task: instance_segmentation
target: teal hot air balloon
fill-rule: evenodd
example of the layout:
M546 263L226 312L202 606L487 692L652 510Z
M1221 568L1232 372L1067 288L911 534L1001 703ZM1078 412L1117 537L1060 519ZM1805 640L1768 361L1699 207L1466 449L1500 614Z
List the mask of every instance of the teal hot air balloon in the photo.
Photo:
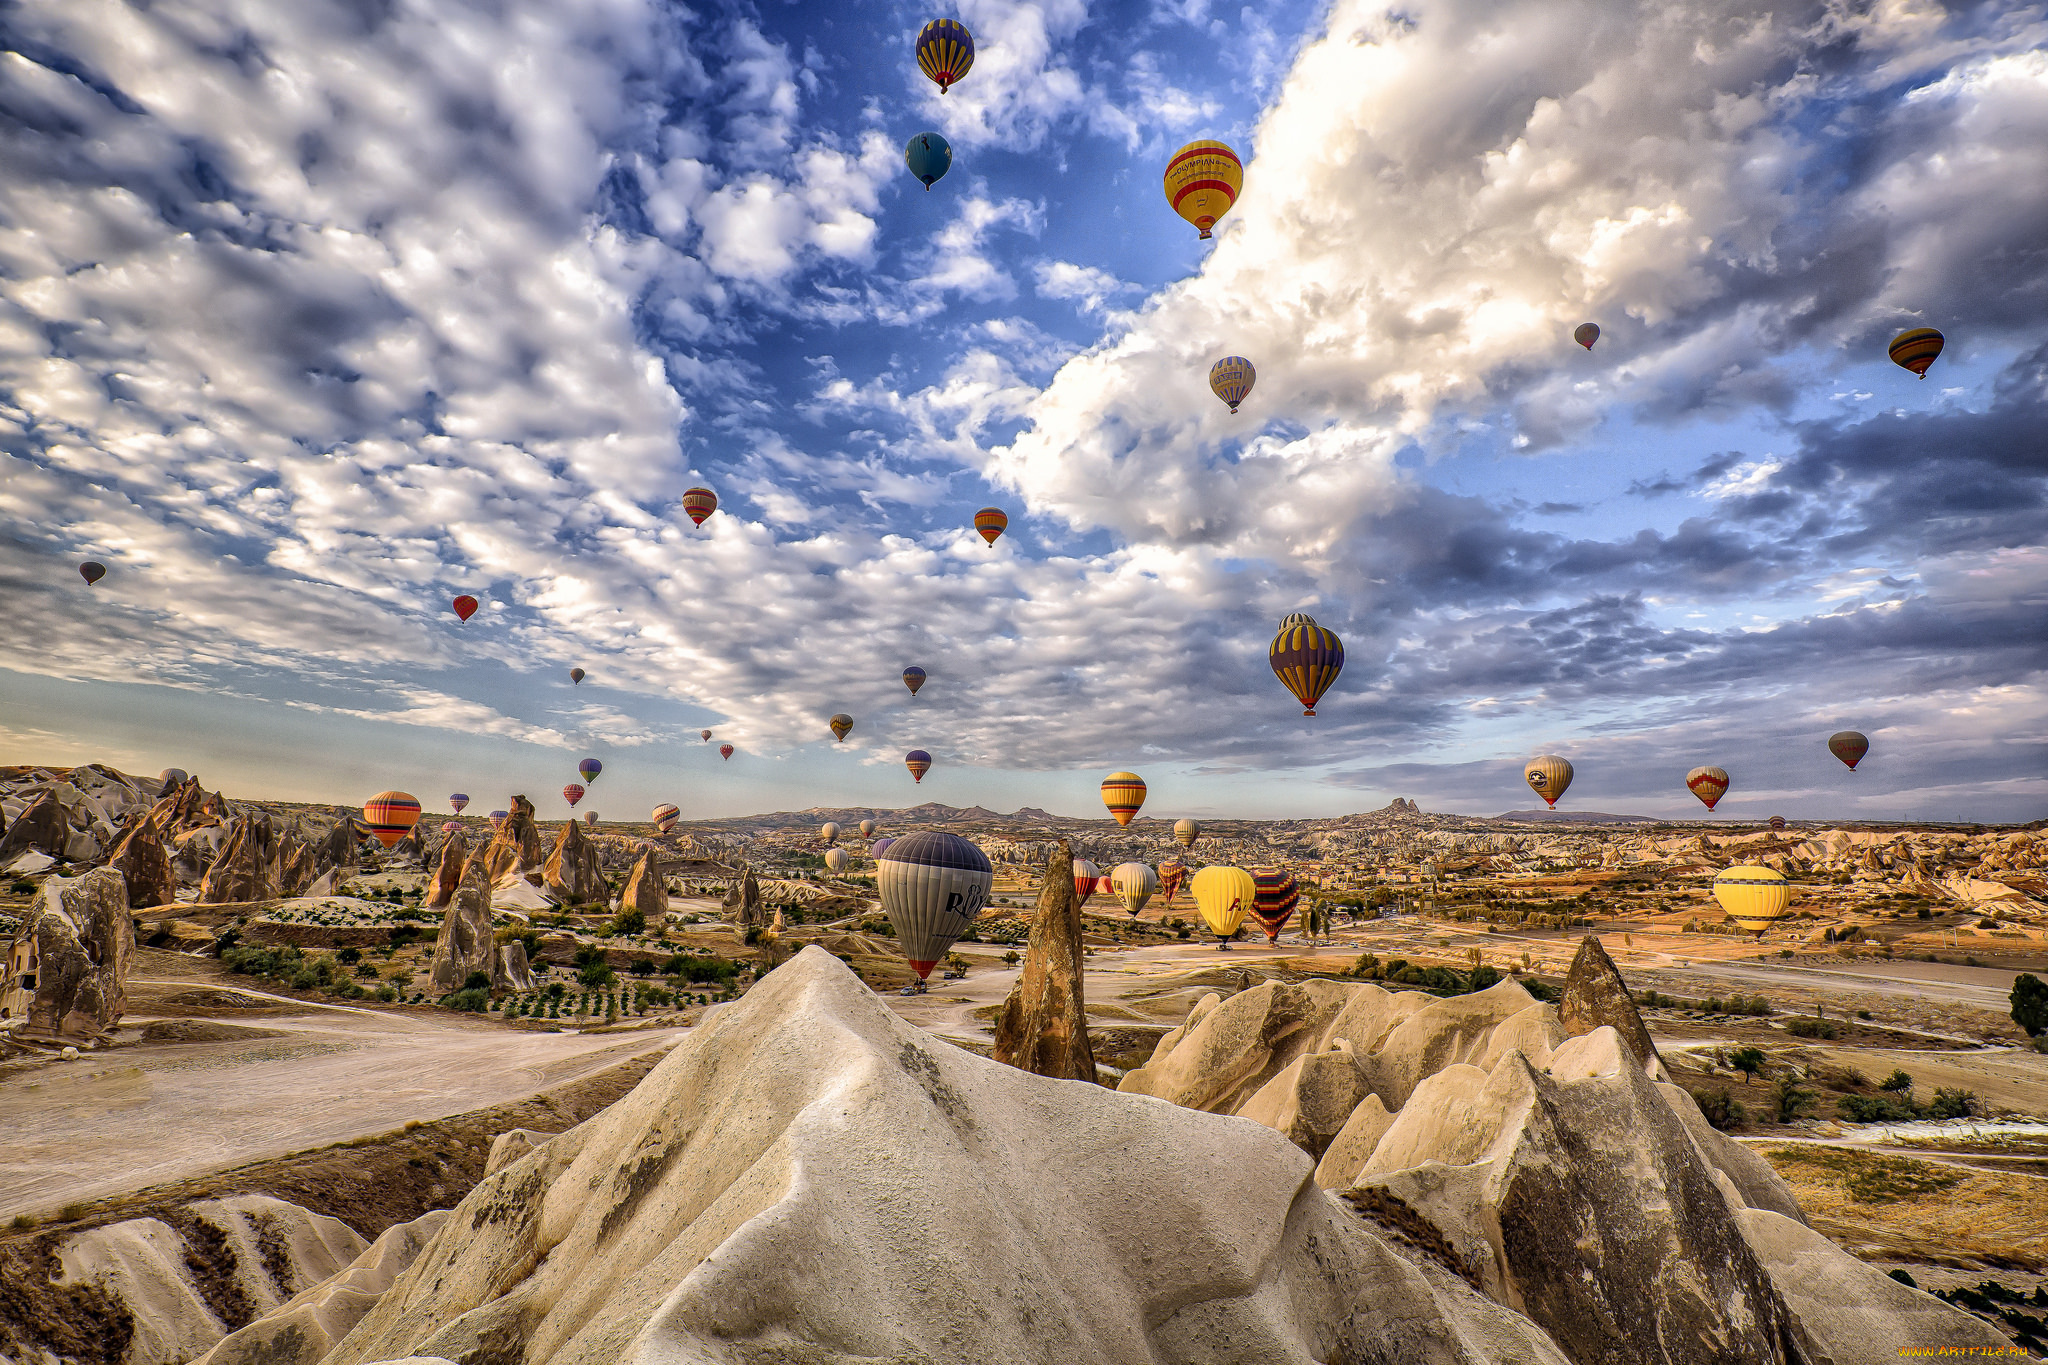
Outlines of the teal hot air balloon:
M578 763L578 771L586 784L594 783L602 771L602 763L594 758L587 758Z
M906 163L913 176L920 181L928 192L936 181L944 176L950 168L952 157L950 146L942 136L935 132L921 132L910 139L905 148Z

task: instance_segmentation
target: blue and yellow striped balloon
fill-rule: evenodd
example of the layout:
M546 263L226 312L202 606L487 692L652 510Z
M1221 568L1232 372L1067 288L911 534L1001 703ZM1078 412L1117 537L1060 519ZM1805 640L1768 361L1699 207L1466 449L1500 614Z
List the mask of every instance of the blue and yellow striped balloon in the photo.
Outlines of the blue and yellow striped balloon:
M1214 364L1209 374L1209 384L1215 394L1226 403L1233 414L1237 413L1239 405L1252 389L1256 380L1256 370L1248 359L1235 355L1225 357Z
M1944 349L1945 339L1941 332L1933 328L1916 328L1901 332L1888 345L1888 357L1895 363L1924 379L1926 371Z
M942 95L953 84L965 76L973 64L975 50L972 36L964 24L955 19L936 19L927 23L919 34L915 47L916 60L925 75L939 85Z
M1281 629L1269 647L1269 662L1277 677L1303 703L1305 716L1314 717L1317 701L1335 681L1343 666L1344 654L1341 642L1334 632L1313 624L1299 624Z

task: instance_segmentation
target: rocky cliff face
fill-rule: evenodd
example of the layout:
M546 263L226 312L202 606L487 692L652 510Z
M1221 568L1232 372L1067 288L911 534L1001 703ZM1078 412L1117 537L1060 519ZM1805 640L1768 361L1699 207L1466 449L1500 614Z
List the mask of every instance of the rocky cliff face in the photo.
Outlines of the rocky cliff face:
M509 812L481 857L486 867L488 879L494 883L508 875L526 876L541 872L543 856L533 804L522 795L514 795Z
M1125 1365L1338 1361L1561 1365L1565 1358L1530 1321L1488 1300L1426 1256L1407 1256L1311 1183L1308 1157L1262 1128L998 1065L934 1039L896 1018L835 958L809 947L682 1041L630 1096L484 1179L378 1305L325 1360L331 1365L431 1356L453 1361L614 1362L916 1361L939 1365L1078 1360Z
M566 822L546 860L543 871L543 884L547 891L565 904L604 903L609 900L609 888L604 875L600 857L581 823L573 820Z
M76 1042L103 1036L119 1021L126 1007L125 981L136 941L124 882L120 873L103 867L78 878L48 877L43 883L18 933L33 943L35 985L26 1010L24 1037Z
M1079 902L1074 895L1071 847L1061 840L1047 863L1023 969L998 1016L994 1044L994 1060L1043 1076L1094 1081L1098 1076L1087 1029L1082 977L1083 947Z
M108 866L122 874L131 911L170 904L175 900L178 883L177 873L155 827L143 812L132 817L109 859Z
M208 868L199 888L200 901L208 903L247 902L271 898L277 895L273 869L274 835L269 821L264 817L247 815L235 818L229 825L225 841L212 865Z

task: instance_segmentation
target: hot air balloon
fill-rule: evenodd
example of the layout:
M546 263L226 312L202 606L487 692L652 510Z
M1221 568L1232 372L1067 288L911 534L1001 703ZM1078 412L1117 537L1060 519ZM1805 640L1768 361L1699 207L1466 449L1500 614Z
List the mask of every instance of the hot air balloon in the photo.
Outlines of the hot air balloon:
M664 803L654 807L650 816L651 823L655 826L658 832L665 835L671 832L679 821L680 813L679 808L671 803Z
M1774 833L1784 831L1787 826L1787 820L1781 815L1771 815L1767 822L1768 826Z
M828 725L838 742L842 742L853 727L854 722L851 716L845 713L836 713L828 720Z
M1761 938L1763 933L1787 914L1792 890L1781 873L1755 864L1728 867L1717 874L1713 883L1713 894L1730 920Z
M734 746L728 743L719 745L719 751L723 759L729 761L735 751Z
M1590 351L1600 336L1600 329L1597 324L1587 322L1579 325L1573 332L1573 339L1579 344Z
M1198 237L1209 240L1214 223L1229 210L1242 187L1242 165L1236 153L1223 142L1199 139L1180 148L1171 158L1164 174L1164 193L1175 212L1198 228Z
M947 173L952 161L951 149L946 140L937 132L922 132L910 138L905 149L906 163L913 176L923 184L928 193L933 183Z
M495 830L501 827L510 813L504 810L495 810L488 813L487 818L491 826Z
M581 784L569 783L562 790L562 794L572 809L578 804L585 794L585 789Z
M1083 906L1096 890L1102 875L1099 867L1088 859L1074 858L1072 862L1072 878L1077 906Z
M1344 658L1342 643L1335 633L1310 622L1285 627L1277 634L1269 648L1269 662L1277 677L1303 703L1305 716L1315 716L1315 705L1340 674Z
M921 981L979 916L993 883L991 863L979 847L955 834L937 831L919 831L895 840L877 860L877 883L882 906L896 932L898 945Z
M578 765L578 771L586 784L594 784L603 769L601 762L592 757L580 761Z
M688 488L683 494L682 501L683 508L694 524L700 526L718 507L718 498L712 490L699 486Z
M572 667L569 673L572 680L572 684L580 685L580 683L587 675L585 671L580 667Z
M1217 361L1209 373L1209 384L1215 394L1227 404L1231 413L1235 414L1241 402L1248 394L1256 382L1256 370L1248 359L1232 355Z
M712 737L712 731L708 729L700 730L700 737L703 742L708 742Z
M1111 774L1102 781L1100 788L1102 800L1120 827L1127 827L1144 802L1147 789L1144 779L1133 773L1120 771Z
M975 49L971 34L964 24L954 19L936 19L927 23L919 33L914 49L919 68L938 85L943 96L951 85L964 77L973 64Z
M479 609L479 600L473 596L467 595L458 595L452 601L452 608L460 620L466 621Z
M184 770L173 767L161 771L159 775L160 787L160 794L185 783L189 778L189 774Z
M444 821L440 828L443 834L451 836L460 834L463 828L462 824L455 820Z
M1187 869L1181 862L1176 860L1163 863L1157 868L1161 887L1165 894L1167 904L1170 908L1178 890L1187 876Z
M1563 796L1573 780L1574 770L1571 764L1560 756L1545 754L1532 759L1525 765L1525 782L1545 800L1549 808L1554 808L1557 799Z
M1298 887L1292 874L1282 869L1264 867L1251 870L1256 890L1251 913L1268 935L1269 943L1275 942L1296 908L1299 897Z
M1233 866L1212 865L1201 869L1194 876L1191 889L1199 912L1212 933L1217 937L1219 949L1227 950L1229 938L1237 932L1255 902L1258 889L1250 873Z
M893 837L886 836L874 841L869 847L869 857L879 860L887 850L895 841Z
M85 582L90 586L95 584L103 578L107 572L106 568L103 564L93 561L85 561L78 566L78 570Z
M926 682L927 674L922 667L910 666L903 671L902 678L905 684L914 697Z
M905 755L905 764L916 782L920 784L922 777L932 765L932 759L928 752L921 750L912 750Z
M1183 818L1176 821L1173 831L1173 837L1183 848L1191 848L1200 836L1200 828L1197 822L1190 818Z
M824 856L824 861L827 869L835 875L844 873L849 865L849 858L844 849L835 846L827 850Z
M1724 769L1712 766L1701 766L1690 771L1685 778L1687 787L1712 811L1730 785L1728 775Z
M1846 730L1832 734L1826 744L1831 753L1853 771L1869 749L1869 739L1860 732Z
M470 801L470 797L466 794L457 792L450 795L448 799L452 810L455 814L460 815Z
M1915 328L1900 333L1889 343L1888 354L1893 362L1913 372L1923 379L1927 370L1944 348L1945 340L1942 333L1932 328Z
M585 813L584 818L587 827L594 829L597 825L599 820L599 814L594 811Z
M838 823L828 821L822 824L819 831L821 838L828 844L835 843L839 837L841 832Z
M1152 868L1140 862L1126 862L1114 868L1109 877L1113 892L1130 915L1136 917L1159 887L1159 878Z
M421 813L421 803L411 795L397 791L385 791L370 798L362 808L364 819L370 831L386 850L393 847L413 829Z
M875 820L868 818L860 821L858 827L860 835L864 838L871 838L878 826Z
M976 512L974 519L974 527L990 546L1002 535L1008 524L1007 514L997 507L986 507Z

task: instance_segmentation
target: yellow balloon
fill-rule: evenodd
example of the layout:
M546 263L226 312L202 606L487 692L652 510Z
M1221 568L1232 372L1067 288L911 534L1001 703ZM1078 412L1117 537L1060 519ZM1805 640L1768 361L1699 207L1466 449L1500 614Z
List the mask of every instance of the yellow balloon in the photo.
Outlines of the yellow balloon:
M1187 144L1174 153L1164 174L1163 190L1175 212L1197 227L1199 238L1209 239L1214 224L1233 204L1242 188L1242 165L1236 153L1223 142L1203 139Z
M1532 759L1525 765L1525 781L1552 808L1570 785L1574 775L1573 766L1560 756L1545 754Z
M1239 929L1255 902L1257 887L1250 873L1236 866L1209 866L1198 871L1193 878L1191 891L1203 920L1220 941L1226 940Z
M1791 888L1782 875L1773 869L1755 865L1739 865L1722 870L1713 881L1713 893L1727 916L1740 927L1760 935L1787 915L1791 897Z

